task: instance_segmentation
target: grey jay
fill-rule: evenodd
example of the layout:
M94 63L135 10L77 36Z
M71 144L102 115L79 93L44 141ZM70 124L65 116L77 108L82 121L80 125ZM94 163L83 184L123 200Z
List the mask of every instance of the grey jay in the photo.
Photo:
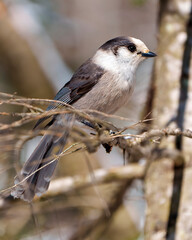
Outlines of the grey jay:
M97 50L93 57L89 59L79 67L72 77L56 95L55 99L71 105L78 109L90 109L110 114L116 111L128 101L132 93L134 84L134 74L139 63L149 57L154 57L157 55L150 51L142 41L138 39L130 37L117 37L106 42ZM57 161L53 161L53 153L58 154L62 152L67 139L68 133L64 131L61 137L49 134L45 134L37 147L24 165L20 173L16 178L15 182L17 185L11 194L16 198L20 198L30 202L35 195L40 195L47 190L52 176L57 163ZM62 131L64 122L63 120L64 115L58 114L51 119L47 126L48 129L58 129L58 131ZM46 119L41 119L37 122L36 127ZM48 110L58 107L51 105L46 109Z

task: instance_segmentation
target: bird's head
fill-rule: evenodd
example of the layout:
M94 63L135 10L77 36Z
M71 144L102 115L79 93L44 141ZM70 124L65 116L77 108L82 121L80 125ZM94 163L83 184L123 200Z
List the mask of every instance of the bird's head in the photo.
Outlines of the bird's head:
M113 39L112 39L103 44L98 50L95 56L96 56L95 59L96 63L108 70L114 70L121 67L130 69L130 68L134 71L138 65L141 61L147 58L154 57L156 56L156 54L150 51L144 43L140 40L135 38L129 37L118 37Z

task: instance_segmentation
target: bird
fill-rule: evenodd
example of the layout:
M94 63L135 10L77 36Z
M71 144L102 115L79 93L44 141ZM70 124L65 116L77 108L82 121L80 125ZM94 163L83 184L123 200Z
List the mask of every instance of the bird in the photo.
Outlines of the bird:
M96 110L104 113L111 114L115 113L117 110L128 102L133 91L134 85L134 75L139 63L148 58L158 56L153 52L151 52L143 42L136 38L124 36L120 36L109 40L99 47L95 54L81 65L76 71L69 81L59 90L54 99L68 104L77 109L83 109ZM62 133L62 136L52 135L48 133L44 135L36 148L24 165L20 173L15 178L15 186L11 193L14 198L19 198L29 202L31 202L35 195L39 196L43 194L48 188L58 160L54 161L53 152L57 155L62 152L67 141L69 132L65 130L64 125L71 120L68 114L58 114L53 117L45 128L50 130L55 129ZM38 120L35 126L35 129L43 122L46 118ZM48 106L47 111L53 109L60 107L59 104L57 106L53 105ZM86 125L92 127L90 123L81 121Z

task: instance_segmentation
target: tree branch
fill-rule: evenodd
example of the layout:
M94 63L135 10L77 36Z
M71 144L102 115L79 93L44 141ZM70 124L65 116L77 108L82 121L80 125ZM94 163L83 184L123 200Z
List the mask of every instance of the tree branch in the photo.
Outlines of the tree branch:
M120 181L124 181L132 179L143 178L145 174L145 169L146 169L145 165L135 164L130 164L127 166L117 167L109 169L100 169L96 170L92 173L94 176L94 183L92 178L90 174L86 175L87 176L79 175L72 177L66 177L58 179L51 181L49 188L49 190L45 193L44 193L42 197L51 197L66 193L72 191L76 191L76 190L92 186L93 184L99 185L97 184L111 183L109 182Z

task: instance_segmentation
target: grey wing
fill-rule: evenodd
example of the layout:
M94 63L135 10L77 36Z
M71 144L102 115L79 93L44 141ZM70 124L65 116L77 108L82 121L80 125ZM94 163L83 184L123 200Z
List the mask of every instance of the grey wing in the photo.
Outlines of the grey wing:
M74 74L70 81L64 85L56 95L54 99L71 105L84 95L91 90L94 85L98 82L101 77L106 72L102 68L95 64L90 59L82 65L80 67ZM59 104L50 104L46 110L47 111L55 109L60 105L63 105L58 103ZM50 117L46 117L41 119L36 123L35 128L38 126L47 119ZM54 119L54 117L49 123L47 126L49 126L53 123Z
M70 95L71 91L68 87L65 87L61 88L59 92L56 95L54 99L55 100L57 100L65 103L69 103L71 99L70 100ZM50 104L46 110L47 111L54 109L58 107L58 105L60 105L58 102L57 104L51 105Z
M70 92L71 92L69 88L67 88L63 87L57 94L54 99L55 100L61 101L65 103L69 103L70 101ZM35 130L41 123L42 123L46 120L50 118L49 116L47 117L45 117L38 120L34 127ZM56 104L52 104L47 107L46 111L49 111L55 109L60 105L62 104L57 103ZM51 121L45 126L48 126L52 124L53 118L52 121Z

